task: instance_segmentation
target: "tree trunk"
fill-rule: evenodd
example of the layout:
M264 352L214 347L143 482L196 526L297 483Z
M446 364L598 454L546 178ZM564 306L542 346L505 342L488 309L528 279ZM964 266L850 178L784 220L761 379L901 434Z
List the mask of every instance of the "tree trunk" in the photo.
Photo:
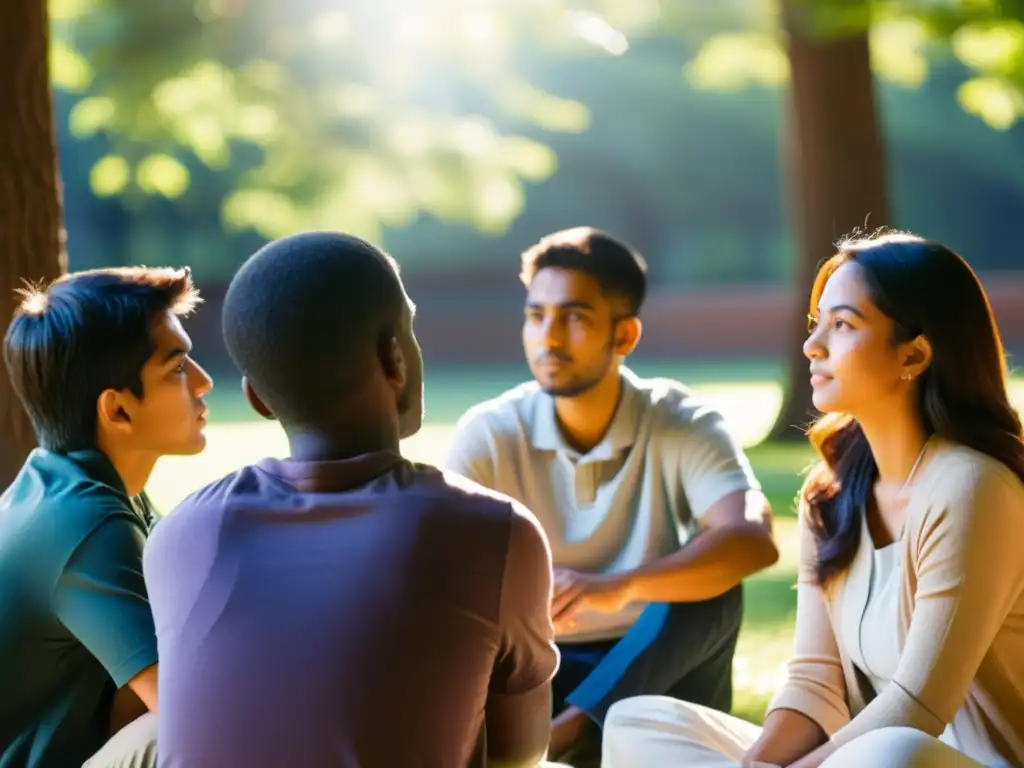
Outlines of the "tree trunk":
M50 281L66 269L61 218L61 193L59 184L49 72L49 33L46 0L23 0L7 4L0 34L0 99L3 109L0 113L0 335L4 334L18 302L14 292L25 281ZM4 367L0 374L0 493L10 482L34 443L33 431L15 395Z
M885 178L885 158L871 71L867 31L852 36L824 37L813 34L808 3L797 0L783 0L783 17L791 69L788 122L785 145L793 225L796 233L798 260L794 279L794 304L788 332L793 339L783 406L768 439L778 440L802 439L804 428L814 417L807 363L802 353L810 291L819 264L833 254L836 241L858 227L870 230L891 224Z

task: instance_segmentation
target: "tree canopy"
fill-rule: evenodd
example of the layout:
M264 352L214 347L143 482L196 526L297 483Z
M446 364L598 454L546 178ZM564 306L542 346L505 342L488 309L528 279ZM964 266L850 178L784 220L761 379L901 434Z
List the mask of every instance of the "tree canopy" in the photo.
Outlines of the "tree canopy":
M229 173L236 184L221 206L226 224L271 237L300 228L339 226L376 238L382 227L403 227L424 213L492 233L503 232L522 210L527 186L553 175L559 161L542 135L586 132L592 119L586 105L532 85L521 64L538 55L589 53L626 54L632 39L655 38L688 42L698 53L680 65L690 87L720 91L784 85L789 75L774 0L580 0L418 0L361 0L286 4L270 0L199 0L195 3L138 4L121 0L52 0L54 82L80 97L69 118L76 137L105 136L110 149L91 167L91 183L96 194L181 197L204 168ZM880 76L912 88L924 83L935 55L956 56L972 73L957 90L962 107L997 129L1009 129L1024 113L1024 0L956 0L952 2L807 0L807 22L818 35L835 35L870 26L873 64Z
M381 224L400 226L422 212L469 223L484 231L501 230L522 209L523 183L547 178L556 168L556 156L544 145L517 133L501 134L486 116L499 111L520 123L560 132L579 132L589 127L586 106L536 89L503 65L510 49L524 45L580 44L583 20L534 0L495 7L444 0L421 4L368 0L343 3L282 3L271 0L200 0L196 3L141 4L114 0L54 0L51 11L56 29L52 68L56 85L83 96L70 115L71 131L80 138L105 133L112 147L92 168L92 186L99 195L142 193L174 198L186 191L195 164L236 174L239 185L223 204L226 222L271 236L299 228L333 225L374 237ZM596 42L615 49L616 40Z
M870 30L872 65L877 76L910 87L920 87L929 76L930 62L937 57L953 56L971 72L958 89L958 101L965 111L982 119L993 129L1007 130L1024 116L1024 2L1020 0L952 0L940 3L915 0L802 0L809 28L820 36L841 35L866 29ZM697 87L725 90L756 84L782 84L787 78L788 65L778 37L778 24L771 23L713 36L688 66L688 81Z

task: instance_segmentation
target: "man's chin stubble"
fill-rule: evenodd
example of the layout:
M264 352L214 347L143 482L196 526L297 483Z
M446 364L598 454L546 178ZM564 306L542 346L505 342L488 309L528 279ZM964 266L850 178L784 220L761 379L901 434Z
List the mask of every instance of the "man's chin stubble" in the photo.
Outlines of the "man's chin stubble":
M541 383L541 389L550 396L558 398L572 398L584 394L594 387L597 383L587 382L575 382L571 384L558 387L546 386Z

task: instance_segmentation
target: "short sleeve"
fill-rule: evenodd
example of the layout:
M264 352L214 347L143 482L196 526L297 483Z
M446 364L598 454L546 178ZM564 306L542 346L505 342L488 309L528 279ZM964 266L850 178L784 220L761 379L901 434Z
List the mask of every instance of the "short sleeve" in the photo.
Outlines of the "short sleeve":
M449 449L444 463L444 467L486 487L494 488L494 439L485 416L471 410L457 422Z
M675 448L678 452L683 488L691 513L699 520L711 506L724 497L736 491L761 490L748 459L729 430L721 413L705 404L683 408L681 413L684 423L678 435Z
M509 543L502 589L499 621L502 640L494 677L491 684L491 693L498 695L514 695L528 692L549 682L557 669L559 660L550 613L552 594L552 560L546 536L533 515L519 505L513 504L509 536Z
M103 520L75 549L58 578L53 597L53 606L58 619L103 665L119 688L140 673L157 662L157 641L143 574L143 549L147 538L143 522L129 513L116 513Z
M513 504L505 569L502 586L499 619L499 647L485 708L488 754L498 762L516 763L541 754L549 738L552 700L551 683L559 663L559 655L554 640L554 629L550 616L552 589L551 555L546 537L533 515L519 505Z

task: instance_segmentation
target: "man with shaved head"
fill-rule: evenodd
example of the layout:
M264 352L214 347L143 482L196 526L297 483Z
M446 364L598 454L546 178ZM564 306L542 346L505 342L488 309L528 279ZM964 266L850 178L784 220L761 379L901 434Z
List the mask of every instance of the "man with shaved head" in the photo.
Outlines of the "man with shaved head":
M550 616L551 564L546 539L531 513L518 503L459 477L403 459L398 442L419 430L423 414L421 353L413 331L414 310L392 258L360 238L332 232L309 232L274 241L252 256L234 276L224 303L223 326L228 350L244 377L244 391L256 413L279 421L289 440L290 458L249 465L189 497L158 527L146 551L145 574L153 605L161 662L159 735L162 765L192 768L314 766L318 768L389 768L536 765L546 752L551 678L559 663Z

